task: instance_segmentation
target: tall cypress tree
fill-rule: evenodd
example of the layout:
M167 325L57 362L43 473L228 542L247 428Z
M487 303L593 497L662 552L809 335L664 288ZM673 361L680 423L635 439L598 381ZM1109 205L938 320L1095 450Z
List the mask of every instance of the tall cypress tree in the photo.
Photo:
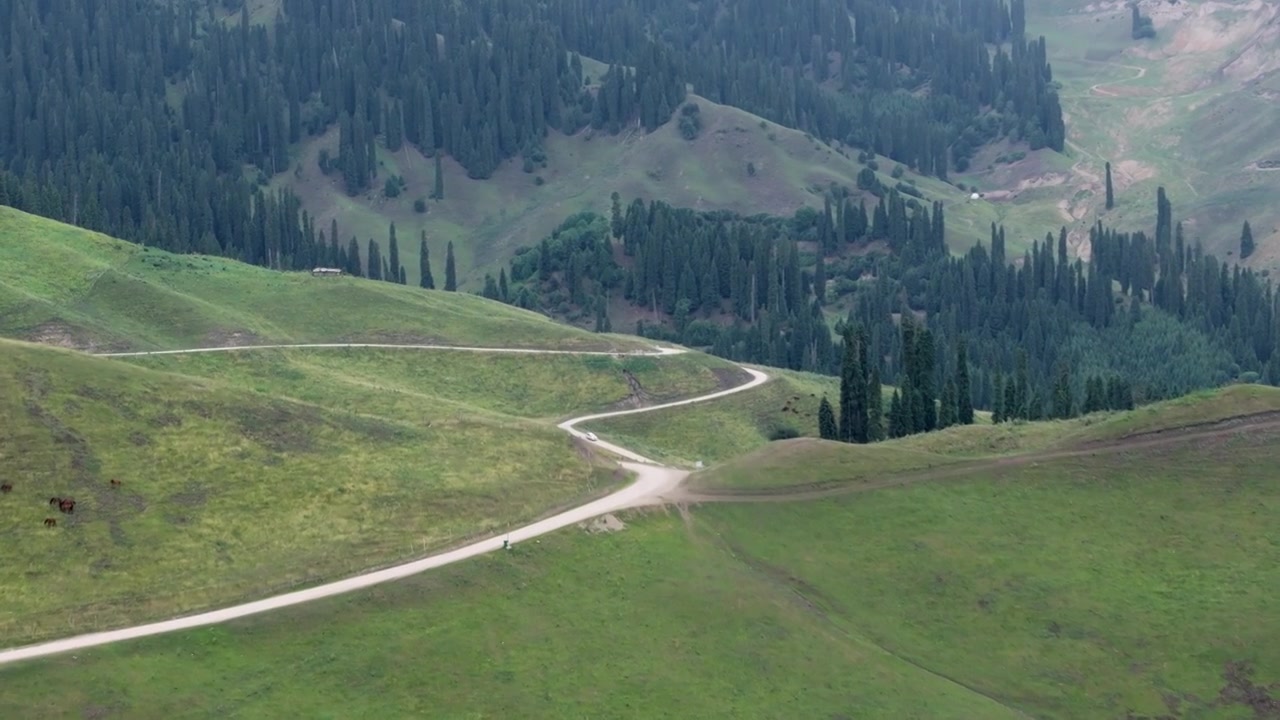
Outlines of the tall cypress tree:
M420 247L420 286L425 289L435 289L434 280L431 269L429 254L425 229L422 233Z
M967 341L962 337L957 344L955 385L956 383L956 396L957 420L959 424L969 425L974 423L974 411L967 356Z
M852 442L864 444L870 441L868 403L868 367L869 363L868 352L869 341L865 328L859 324L854 333L854 340L857 346L857 356L854 380L857 384L853 391L856 404L853 420L853 427Z
M437 153L435 157L435 169L434 188L431 196L433 199L440 200L444 198L444 184L442 162L441 154Z
M383 278L390 282L401 282L400 278L403 274L403 268L400 262L395 226L393 221L389 228L389 264L391 276Z
M1252 234L1249 222L1245 221L1242 227L1240 243L1240 259L1246 259L1255 251L1255 243Z
M997 368L992 388L992 423L999 424L1009 419L1005 416L1004 409L1005 383L1001 372Z
M823 397L820 403L818 415L819 431L820 438L827 440L834 440L838 439L838 429L834 411L826 396Z
M944 384L940 397L938 418L937 423L937 429L944 429L958 423L956 398L957 396L957 390L954 381L949 381Z
M865 396L865 381L859 361L859 351L857 339L852 328L846 328L844 335L844 344L841 368L839 423L839 439L845 442L855 442L859 424L857 417L860 411L865 415L865 408L860 401L860 396Z
M370 238L368 242L367 263L367 271L366 275L369 279L376 280L383 280L383 263L378 243L374 239Z
M1114 194L1113 187L1111 166L1110 162L1106 162L1105 167L1105 207L1109 210L1114 207Z
M453 241L449 241L447 245L445 280L444 290L452 292L457 290L456 266L455 262Z
M1069 369L1065 363L1060 363L1053 393L1053 419L1066 419L1073 416L1073 405Z
M868 421L868 440L873 442L882 441L885 437L885 430L882 388L879 370L878 362L873 361L870 366L869 378L867 385Z

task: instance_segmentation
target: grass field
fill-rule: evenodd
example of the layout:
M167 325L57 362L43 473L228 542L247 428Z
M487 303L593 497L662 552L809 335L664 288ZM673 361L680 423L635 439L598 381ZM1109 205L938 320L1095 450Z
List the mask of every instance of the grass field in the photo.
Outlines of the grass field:
M770 382L749 392L702 404L590 422L579 428L593 430L602 438L667 463L689 467L700 461L708 464L723 461L753 450L778 437L816 436L818 406L824 394L834 403L839 397L838 378L769 368Z
M280 273L220 258L174 255L113 239L0 206L0 335L91 350L146 349L282 342L372 341L603 350L643 348L642 340L614 335L598 335L556 323L545 317L466 294L440 292L352 278L313 278L307 273Z
M556 420L590 412L639 406L704 394L741 384L750 378L725 360L694 353L666 357L552 356L439 351L346 349L282 349L209 354L132 357L124 361L153 369L208 378L267 395L282 396L333 409L354 411L421 425L437 417L458 412ZM625 377L628 372L639 384L643 395L638 397Z
M1215 390L1205 390L1183 397L1122 412L1103 412L1066 420L993 424L984 422L867 445L856 445L818 440L810 437L773 442L691 476L688 485L697 490L781 490L803 486L829 487L847 485L852 488L898 475L928 477L928 470L946 468L948 477L957 471L1012 459L1030 459L1069 452L1081 446L1107 445L1128 439L1148 438L1163 432L1280 412L1280 389L1259 385L1237 385Z
M379 147L382 178L394 173L405 178L409 189L397 199L384 198L380 179L370 191L356 197L347 196L339 178L323 176L317 163L321 149L337 152L338 130L305 142L295 155L295 171L279 174L272 184L296 191L321 229L337 218L341 238L378 239L385 250L389 223L394 222L409 283L417 283L419 235L426 230L434 271L439 275L448 241L454 241L461 282L477 289L485 271L496 274L518 248L535 245L572 214L587 210L608 214L611 193L617 191L625 203L636 197L700 209L790 215L804 205L822 208L822 194L832 182L856 189L856 177L862 166L854 150L837 151L800 132L787 129L740 110L691 96L701 109L703 131L694 141L684 140L673 121L649 135L632 128L616 136L587 130L570 137L553 131L545 140L548 166L529 175L521 170L519 159L506 162L489 180L471 180L453 160L445 158L445 199L429 202L426 215L414 212L414 201L432 192L435 162L410 147L392 154ZM949 184L907 173L929 199L946 202L950 243L960 251L989 236L990 209ZM894 161L878 157L880 180L892 187ZM1026 228L1033 237L1043 236L1044 228ZM756 168L754 176L747 171L748 162Z
M414 413L380 406L387 394L370 392L363 401L312 403L271 394L296 389L280 382L256 393L236 386L235 378L214 381L155 371L53 349L0 341L0 416L0 474L15 490L0 497L0 588L7 601L0 608L0 635L9 643L173 615L351 573L512 525L623 481L611 466L548 425L426 398ZM45 504L50 496L74 496L78 502L74 515L60 515ZM530 406L545 407L546 399L531 392ZM41 527L45 516L59 520L56 530ZM108 486L112 477L123 481L121 489Z
M1239 704L1249 690L1258 703L1277 694L1265 686L1280 679L1280 648L1266 640L1280 632L1274 589L1280 582L1280 532L1273 520L1280 498L1272 472L1280 458L1276 426L1245 425L1236 434L1189 435L1157 448L1139 446L1010 466L819 501L703 505L684 510L624 514L622 531L596 534L572 528L502 552L372 590L225 625L0 668L0 714L9 717L322 717L435 715L445 717L647 717L675 712L693 717L1005 718L1237 718L1269 716ZM1176 427L1195 417L1168 416L1148 425ZM1231 662L1252 667L1252 690L1244 673L1225 673Z

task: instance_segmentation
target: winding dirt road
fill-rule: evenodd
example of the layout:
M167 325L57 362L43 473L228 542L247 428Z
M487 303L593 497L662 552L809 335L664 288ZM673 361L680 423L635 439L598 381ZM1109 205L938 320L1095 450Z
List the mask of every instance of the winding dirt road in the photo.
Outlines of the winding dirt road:
M598 439L594 444L625 459L621 465L638 476L633 483L612 494L504 534L414 561L310 588L213 611L125 628L82 635L0 651L0 665L128 640L215 624L358 590L382 583L399 579L500 549L505 538L516 544L607 513L633 507L664 503L689 473L663 466L634 452ZM687 353L688 349L659 347L651 351L616 352L463 347L438 345L336 344L265 345L122 353L103 353L100 357L128 357L276 349L366 348L562 355L666 356ZM742 385L697 397L642 408L599 413L566 420L557 426L572 436L585 439L585 433L574 426L584 422L660 410L714 400L756 387L768 381L770 376L759 370L742 367L753 378Z

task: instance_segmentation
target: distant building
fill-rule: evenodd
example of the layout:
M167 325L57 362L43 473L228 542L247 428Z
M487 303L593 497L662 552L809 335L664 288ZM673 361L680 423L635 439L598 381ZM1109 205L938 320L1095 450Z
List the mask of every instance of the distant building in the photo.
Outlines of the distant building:
M343 269L316 267L311 272L312 275L318 277L335 277L344 275Z

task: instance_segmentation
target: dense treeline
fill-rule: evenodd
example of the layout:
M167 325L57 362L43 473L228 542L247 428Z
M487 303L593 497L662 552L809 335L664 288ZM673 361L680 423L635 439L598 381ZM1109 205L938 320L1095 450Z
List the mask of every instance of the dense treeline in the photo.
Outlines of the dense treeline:
M933 354L927 398L960 407L959 386L951 395L945 378L959 382L956 347L965 343L967 397L972 406L995 410L1002 419L1029 419L1130 405L1236 380L1280 382L1280 298L1260 275L1221 262L1187 243L1161 190L1156 235L1117 233L1098 224L1092 234L1094 261L1090 266L1069 257L1065 230L1032 245L1020 258L1007 258L1005 231L993 225L990 240L955 258L944 251L945 210L889 190L872 207L843 191L833 192L825 210L805 209L789 219L696 211L636 200L624 207L616 195L611 218L585 213L571 217L544 242L519 254L489 296L565 318L595 315L597 328L610 323L609 308L625 307L639 318L637 332L702 347L732 359L832 374L842 372L843 333L856 326L879 379L908 395L925 384L912 379L918 343L902 341L903 327L924 322ZM851 308L833 329L823 306L836 301Z
M166 250L222 254L260 265L294 270L329 259L330 247L343 239L321 238L291 195L263 190L269 176L288 170L290 145L339 124L339 157L321 159L325 169L340 172L351 193L370 187L377 175L376 140L394 150L408 142L428 154L448 153L474 177L487 177L503 159L535 150L550 127L572 132L589 123L620 124L639 117L650 128L666 121L685 95L674 61L659 43L637 43L601 101L583 87L581 60L572 54L545 9L536 3L487 0L463 3L424 3L406 0L359 4L335 0L282 0L281 13L269 25L252 25L245 4L238 22L217 19L218 3L157 3L141 0L89 4L74 0L12 0L0 9L0 102L0 202Z
M290 195L263 189L272 175L289 170L291 146L337 125L339 155L322 154L322 168L340 175L349 193L363 192L379 181L378 147L414 146L429 155L449 154L474 178L487 178L507 157L539 157L542 140L551 129L572 132L588 125L615 133L635 123L649 131L666 122L683 102L687 81L712 98L764 114L778 122L889 155L923 171L943 175L985 141L1006 134L1061 149L1062 123L1042 40L1025 40L1023 1L981 0L960 4L937 0L783 2L779 0L618 2L490 0L456 3L283 0L274 19L254 26L244 2L13 0L0 8L0 97L0 173L7 202L37 213L173 251L222 254L269 267L292 269L322 261L347 238L321 238ZM580 52L610 62L595 93L585 87ZM218 14L239 6L239 17Z
M958 3L947 0L806 0L798 3L775 0L633 0L605 3L582 0L552 0L568 44L586 55L618 63L656 36L676 55L695 91L715 101L737 106L779 123L886 155L925 173L946 176L947 168L965 169L974 150L996 137L1006 136L1062 151L1066 131L1043 40L1025 38L1025 1L980 0Z

